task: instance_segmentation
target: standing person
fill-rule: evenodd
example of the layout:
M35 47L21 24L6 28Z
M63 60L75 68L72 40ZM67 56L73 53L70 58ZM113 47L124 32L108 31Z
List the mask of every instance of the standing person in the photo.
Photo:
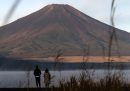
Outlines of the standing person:
M48 88L49 88L50 80L51 80L51 76L48 69L46 67L44 74L44 79L45 87Z
M35 81L36 79L36 85L37 87L41 87L40 79L41 71L38 66L37 64L36 67L34 71Z

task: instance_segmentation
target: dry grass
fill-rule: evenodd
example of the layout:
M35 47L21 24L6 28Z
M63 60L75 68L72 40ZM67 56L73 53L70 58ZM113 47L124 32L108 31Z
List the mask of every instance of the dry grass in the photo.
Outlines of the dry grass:
M77 78L73 76L68 80L67 81L65 80L60 81L59 84L59 89L58 87L57 91L129 91L130 87L130 85L126 82L122 80L124 79L119 76L121 75L118 75L118 72L117 74L107 75L103 78L101 79L98 80L100 81L96 81L89 77L89 74L81 74L79 78Z

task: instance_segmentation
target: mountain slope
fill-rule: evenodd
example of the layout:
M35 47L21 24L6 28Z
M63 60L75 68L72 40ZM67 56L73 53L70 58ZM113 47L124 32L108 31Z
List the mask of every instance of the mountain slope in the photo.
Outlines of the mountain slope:
M88 53L91 55L102 55L107 54L109 37L110 37L110 34L112 31L114 29L116 30L120 48L120 52L124 55L130 55L129 48L130 50L130 34L124 31L111 27L92 18L86 15L74 8L68 5L63 5L53 4L47 6L40 10L32 14L22 18L12 23L7 25L0 28L0 54L5 56L18 57L24 58L27 57L27 58L36 57L50 56L55 55L58 50L61 50L63 53L63 55L82 55L83 49L88 48L89 48L90 52ZM114 42L113 49L113 55L116 55L116 46ZM102 50L104 49L105 51Z

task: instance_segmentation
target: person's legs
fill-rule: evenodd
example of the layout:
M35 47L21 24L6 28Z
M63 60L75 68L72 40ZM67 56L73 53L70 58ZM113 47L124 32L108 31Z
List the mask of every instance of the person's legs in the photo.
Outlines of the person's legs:
M40 78L40 77L37 78L38 80L37 79L39 87L41 87Z
M47 83L45 83L45 88L47 88Z
M49 84L47 83L45 83L45 87L48 88L49 88Z
M37 77L35 77L36 83L37 88L38 86L38 81Z
M49 84L47 82L47 88L49 88Z

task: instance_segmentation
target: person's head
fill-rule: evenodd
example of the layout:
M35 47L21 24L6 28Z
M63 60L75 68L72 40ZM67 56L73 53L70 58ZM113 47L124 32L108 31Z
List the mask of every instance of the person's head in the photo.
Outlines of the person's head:
M36 69L38 69L38 65L36 65Z
M49 71L46 67L45 72L46 73L50 72Z

